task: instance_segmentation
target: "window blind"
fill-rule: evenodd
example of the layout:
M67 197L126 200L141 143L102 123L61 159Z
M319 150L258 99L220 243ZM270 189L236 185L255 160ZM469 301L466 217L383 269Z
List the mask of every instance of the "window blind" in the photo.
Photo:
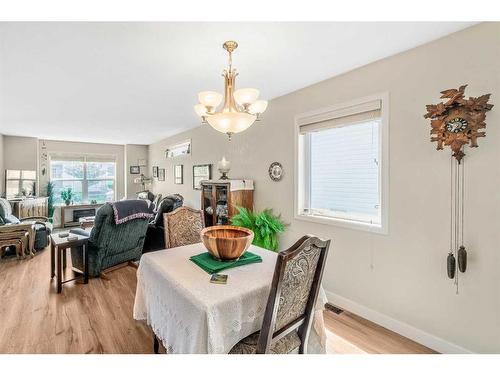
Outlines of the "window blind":
M55 161L90 162L116 162L116 157L113 155L96 155L98 154L90 155L84 155L78 154L80 155L66 154L50 154L50 161Z
M381 100L374 100L369 102L352 106L345 108L330 111L314 116L309 116L298 120L300 128L300 134L304 134L321 130L344 126L356 123L365 122L369 120L377 119L381 117Z
M334 218L373 224L381 224L380 165L380 153L381 100L374 100L362 104L329 111L316 116L309 116L299 120L299 133L304 139L304 184L305 194L303 208L303 214L307 215Z
M329 128L309 134L310 140L310 163L309 176L310 180L308 204L305 208L309 214L332 217L370 223L380 223L379 161L379 120L370 120L360 123L352 124L348 126Z

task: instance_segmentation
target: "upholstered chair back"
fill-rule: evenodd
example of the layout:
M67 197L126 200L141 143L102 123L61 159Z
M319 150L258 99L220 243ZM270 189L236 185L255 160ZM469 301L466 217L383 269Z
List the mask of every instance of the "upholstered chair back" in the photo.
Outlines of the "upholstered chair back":
M290 248L279 253L277 261L269 298L257 347L257 353L268 353L273 343L291 332L297 331L301 342L299 353L306 352L305 346L307 342L313 317L314 307L319 291L325 263L330 243L330 240L326 241L310 236L304 236Z
M10 204L8 200L4 198L0 198L0 216L3 220L4 219L9 216L12 215L12 209Z
M200 233L204 226L203 212L200 210L196 210L185 206L181 206L173 211L164 214L165 242L166 248L170 248L192 244L201 242Z
M12 208L10 203L7 199L3 198L0 198L0 224L2 225L7 223L10 224L19 224L20 220L12 214Z
M154 218L150 223L158 227L164 227L164 222L163 218L165 213L168 213L173 211L179 207L183 206L183 199L182 195L178 194L173 194L167 196L158 202L155 207L156 209L156 214Z

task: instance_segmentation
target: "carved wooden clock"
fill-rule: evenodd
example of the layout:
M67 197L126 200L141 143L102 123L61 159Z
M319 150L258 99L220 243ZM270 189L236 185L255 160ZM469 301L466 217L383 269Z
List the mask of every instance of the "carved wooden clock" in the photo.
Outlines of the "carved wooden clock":
M464 93L467 84L455 89L450 89L442 91L441 99L448 99L437 104L426 105L427 111L423 118L431 118L431 142L437 142L437 150L442 150L443 146L449 146L453 152L451 156L450 173L451 194L450 199L450 246L447 261L447 273L449 278L454 279L458 294L458 272L456 272L457 263L460 272L465 272L467 267L467 252L464 245L464 217L465 209L464 200L465 194L464 153L463 149L465 144L471 147L478 147L477 139L485 136L486 120L486 112L492 109L493 105L488 103L491 94L474 97L465 98Z
M494 105L488 103L491 94L482 95L476 98L472 97L465 99L464 92L467 85L463 85L456 89L450 89L442 91L441 99L448 99L447 101L436 104L431 104L426 106L428 112L423 117L431 119L431 142L437 142L437 149L442 150L444 145L451 147L454 156L459 163L465 155L463 151L463 145L468 144L472 147L478 147L477 139L485 136L485 132L481 130L486 128L485 120L487 111L491 110Z

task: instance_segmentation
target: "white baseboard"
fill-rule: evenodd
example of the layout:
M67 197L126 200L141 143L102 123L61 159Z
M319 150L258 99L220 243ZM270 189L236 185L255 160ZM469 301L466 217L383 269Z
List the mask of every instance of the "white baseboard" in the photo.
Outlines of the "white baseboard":
M443 354L469 354L473 352L440 338L423 331L408 324L397 320L386 315L378 312L351 300L329 291L325 291L328 301L334 305L348 311L360 316L390 330Z

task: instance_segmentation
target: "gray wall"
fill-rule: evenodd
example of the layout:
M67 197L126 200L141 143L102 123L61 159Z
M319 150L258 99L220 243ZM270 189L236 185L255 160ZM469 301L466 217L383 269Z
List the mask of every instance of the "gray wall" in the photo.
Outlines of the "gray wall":
M281 214L290 225L282 239L281 248L289 246L303 234L312 233L333 240L323 283L330 300L442 351L500 352L500 277L499 268L500 220L500 195L497 190L500 185L500 105L497 101L500 94L500 23L484 23L428 44L388 58L278 98L271 101L262 121L228 142L226 137L205 125L149 146L149 164L167 168L167 181L154 183L153 190L164 194L179 193L185 196L188 205L199 207L199 192L192 189L192 164L215 163L224 155L232 162L231 177L243 177L255 180L255 205L258 210L269 207ZM294 184L294 115L373 94L379 92L390 92L390 184L389 235L381 235L333 226L296 221L293 216ZM425 105L439 101L439 91L456 87L468 83L467 94L475 96L491 92L496 107L487 114L487 137L479 140L479 148L466 151L466 213L465 236L470 258L468 272L460 275L460 293L456 295L453 283L446 277L445 260L448 251L449 203L449 150L438 152L429 141L430 122L424 119ZM173 161L165 159L163 152L168 145L188 138L192 139L192 155ZM272 161L282 162L286 174L281 182L271 182L266 171ZM173 185L173 164L184 164L184 185Z
M44 176L41 172L43 162L41 150L42 144L45 143L47 153L54 153L82 154L91 155L112 155L116 157L117 166L116 187L116 198L121 200L125 195L125 160L124 145L101 144L95 143L72 142L48 140L40 140L30 137L8 136L3 135L3 147L0 140L0 151L3 149L0 158L0 166L2 169L2 191L4 186L3 181L4 169L14 169L37 170L38 187L42 195L45 191L46 184L48 180L48 170ZM3 168L1 163L3 156Z
M4 165L5 169L37 170L37 138L13 136L4 136Z
M32 137L7 136L3 135L3 157L2 180L2 190L4 190L4 184L5 170L8 169L33 170L37 171L37 139ZM39 184L37 184L37 189L39 188Z
M140 172L144 174L146 177L150 177L153 174L147 166L148 152L148 146L144 145L137 145L127 144L124 149L125 153L125 158L124 173L126 177L125 180L125 195L128 199L132 199L136 198L136 193L142 189L142 186L134 183L134 178L141 176L134 174L130 174L130 166L139 165L139 160L143 158L146 162L146 166L140 166Z

